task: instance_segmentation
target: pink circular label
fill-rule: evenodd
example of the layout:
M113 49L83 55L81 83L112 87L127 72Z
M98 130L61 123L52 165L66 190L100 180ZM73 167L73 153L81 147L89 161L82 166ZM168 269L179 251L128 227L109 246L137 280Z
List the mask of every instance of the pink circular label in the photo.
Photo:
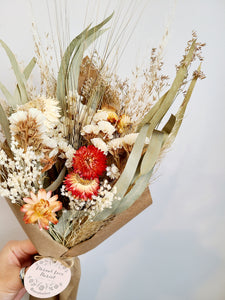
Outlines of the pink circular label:
M68 285L70 281L71 277L71 273L70 269L66 267L58 261L54 261L53 259L49 258L44 258L31 265L31 266L26 273L24 279L24 285L28 293L33 296L39 298L45 298L52 297L56 295L61 293Z

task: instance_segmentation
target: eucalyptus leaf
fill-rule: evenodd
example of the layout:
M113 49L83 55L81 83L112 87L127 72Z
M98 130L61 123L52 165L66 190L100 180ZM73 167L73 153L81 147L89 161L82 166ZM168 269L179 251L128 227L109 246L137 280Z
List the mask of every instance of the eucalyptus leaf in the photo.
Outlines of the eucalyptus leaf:
M5 43L1 40L0 39L0 43L6 52L11 63L12 68L15 74L17 80L20 93L22 103L26 103L28 101L26 89L26 80L24 75L20 70L18 63L13 53Z
M34 56L26 67L23 72L24 75L26 80L28 80L30 76L31 72L32 72L36 64L36 59Z
M25 77L26 80L28 80L31 73L33 69L36 64L36 59L37 58L33 57L27 66L24 70L23 73ZM21 104L20 98L21 96L20 97L20 92L18 84L17 84L14 94L14 98L17 104Z
M93 117L93 116L96 111L96 110L100 103L104 94L104 92L100 86L96 88L96 89L89 99L87 105L87 112L86 116L83 121L82 123L82 127L86 125L88 119Z
M137 179L134 185L121 201L120 205L116 209L114 212L115 215L121 213L127 209L141 196L149 182L156 162L158 158L165 139L172 130L175 123L174 115L172 115L167 123L164 128L166 131L162 132L154 130L151 139L150 143L141 164L140 175Z
M154 130L149 144L146 152L143 158L141 165L140 171L140 175L144 175L148 173L154 166L157 160L160 153L161 149L164 139L164 133L156 130Z
M6 138L8 144L10 147L11 141L11 136L9 126L9 122L6 114L1 104L0 105L0 122Z
M172 113L169 119L163 128L162 131L168 134L170 134L173 129L176 122L176 118Z
M117 196L122 198L125 194L134 176L141 157L142 151L144 146L147 133L149 125L147 124L145 125L144 125L139 134L134 145L127 162L123 172L115 185L115 186L117 190Z
M13 107L14 108L16 107L17 103L16 104L16 99L15 99L4 85L0 82L0 88L2 92L6 98L7 101L9 105Z
M141 196L145 189L148 185L153 171L153 168L151 171L146 174L141 176L136 182L132 189L128 192L124 198L122 199L120 204L114 212L115 215L121 213L127 209Z

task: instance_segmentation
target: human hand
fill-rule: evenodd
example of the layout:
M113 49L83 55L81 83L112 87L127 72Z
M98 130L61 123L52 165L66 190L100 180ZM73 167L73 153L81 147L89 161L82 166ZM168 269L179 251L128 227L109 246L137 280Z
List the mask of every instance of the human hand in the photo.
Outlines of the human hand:
M33 245L28 239L23 241L12 241L8 242L5 246L0 252L0 300L20 300L26 292L26 291L19 277L19 275L21 268L26 267L31 265L33 261L33 255L37 253L37 251Z

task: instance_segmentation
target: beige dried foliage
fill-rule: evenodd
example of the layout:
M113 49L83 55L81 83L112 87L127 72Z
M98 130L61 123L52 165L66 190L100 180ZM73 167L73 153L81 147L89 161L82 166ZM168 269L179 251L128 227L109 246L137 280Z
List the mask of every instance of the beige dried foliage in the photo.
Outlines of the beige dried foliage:
M66 239L65 244L66 247L70 248L84 241L89 239L97 232L103 227L107 225L113 218L110 218L103 221L94 222L89 220L87 217L84 217L83 220L81 218L80 222L81 220L80 225L77 221L77 224L74 224L74 228Z
M18 146L26 151L28 147L32 147L34 148L36 152L41 152L43 148L43 143L42 134L39 130L36 120L33 118L29 117L25 120L20 121L15 124L14 125L13 135L18 144Z
M103 67L103 63L101 59L96 59L97 54L95 50L94 56L93 54L90 59L87 55L84 59L83 59L80 70L79 82L78 87L78 92L83 98L83 103L87 103L90 98L96 90L100 87L103 92L101 103L102 106L107 105L111 105L117 110L119 110L119 96L118 92L111 84L106 75L106 71Z

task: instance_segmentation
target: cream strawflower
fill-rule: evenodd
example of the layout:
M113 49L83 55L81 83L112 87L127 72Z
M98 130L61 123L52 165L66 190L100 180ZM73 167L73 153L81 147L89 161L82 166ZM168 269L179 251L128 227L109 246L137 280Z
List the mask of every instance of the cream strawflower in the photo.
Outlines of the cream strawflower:
M45 124L49 130L50 129L53 128L59 121L60 116L60 112L59 103L57 99L51 98L46 98L42 96L40 96L35 99L31 101L30 101L20 108L22 109L22 110L31 108L35 108L42 112L45 117Z

